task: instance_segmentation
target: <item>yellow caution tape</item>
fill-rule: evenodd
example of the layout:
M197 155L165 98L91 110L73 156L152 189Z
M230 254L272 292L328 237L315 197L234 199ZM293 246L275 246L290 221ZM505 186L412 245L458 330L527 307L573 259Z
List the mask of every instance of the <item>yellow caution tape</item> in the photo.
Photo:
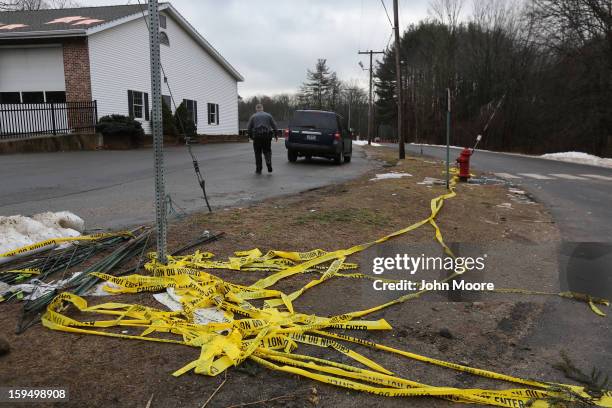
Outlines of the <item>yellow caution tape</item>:
M333 385L383 396L411 397L429 396L461 403L473 403L503 407L553 407L548 401L585 402L601 407L612 407L612 392L604 390L602 395L590 395L584 387L525 379L436 359L397 349L359 338L331 332L328 329L363 330L390 330L391 326L383 319L370 321L360 318L390 306L421 297L427 290L410 293L376 307L327 317L297 313L292 303L307 290L335 278L373 278L359 273L342 274L340 270L355 269L356 265L344 262L348 256L428 224L434 229L435 238L447 254L452 255L435 220L446 199L453 198L456 179L452 180L450 192L431 200L430 217L375 241L330 253L320 249L307 252L270 251L265 254L256 249L236 253L226 261L215 261L212 254L199 252L185 256L169 257L167 265L160 264L153 254L145 267L153 276L134 275L119 277L98 273L92 275L115 285L104 289L113 293L157 292L173 287L183 308L180 312L169 312L139 305L112 303L89 306L84 299L69 293L62 293L55 298L42 318L43 325L54 330L138 340L171 343L201 348L199 357L173 373L176 377L192 370L196 373L214 376L249 359L271 369L294 374ZM387 368L345 346L341 342L357 344L441 367L519 385L524 388L493 390L431 386L396 376ZM208 269L249 270L267 270L273 273L249 286L234 284L209 273ZM362 368L314 357L294 353L300 344L329 348L351 359ZM271 287L280 280L306 272L316 272L322 275L288 295ZM196 324L194 318L197 310L211 307L223 311L224 321ZM108 320L79 321L62 314L66 303L74 306L81 312L109 316ZM596 311L595 303L607 305L605 300L567 292L556 295L588 302ZM135 334L120 334L107 330L114 327L130 328ZM256 307L251 301L263 302L263 308ZM459 274L453 274L443 281L454 279ZM174 339L167 338L169 333L179 337ZM523 291L527 294L540 294L540 292Z
M131 237L132 233L125 231L123 232L100 233L82 236L57 238L50 239L26 246L0 254L0 258L5 257L10 257L41 249L49 246L63 244L61 243L80 241L93 241L111 237L119 237L117 236Z
M0 274L13 274L32 275L40 275L42 271L41 270L36 268L36 269L25 268L25 269L10 270L0 271Z

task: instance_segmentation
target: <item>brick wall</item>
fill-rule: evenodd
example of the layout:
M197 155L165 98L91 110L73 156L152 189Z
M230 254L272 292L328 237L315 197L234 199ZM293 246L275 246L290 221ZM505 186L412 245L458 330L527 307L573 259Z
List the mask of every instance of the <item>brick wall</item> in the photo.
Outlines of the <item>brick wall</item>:
M66 100L69 102L91 101L92 99L88 43L86 38L77 38L73 39L66 39L63 43L63 49L64 69L66 92Z

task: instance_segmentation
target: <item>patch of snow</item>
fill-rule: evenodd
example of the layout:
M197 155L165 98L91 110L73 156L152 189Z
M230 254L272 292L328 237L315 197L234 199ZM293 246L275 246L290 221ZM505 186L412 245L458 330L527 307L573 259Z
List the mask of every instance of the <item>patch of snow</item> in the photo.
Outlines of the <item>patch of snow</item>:
M496 207L500 208L509 209L513 209L511 203L506 203L508 202L504 203L503 203L496 206Z
M360 146L368 145L368 141L366 140L353 140L353 144ZM371 145L372 146L378 147L382 146L381 144L372 142Z
M39 214L29 217L19 215L9 216L0 216L0 254L32 244L54 238L69 237L80 236L84 229L84 220L72 213L65 211L61 212L48 212Z
M446 183L446 181L440 179L428 177L425 177L423 181L416 184L421 185L431 186L434 185L445 185Z
M427 144L423 143L410 143L411 145L418 146L423 146L440 147L446 147L446 145ZM464 147L451 145L448 147L455 149L464 149Z
M582 152L570 151L572 152L567 152L553 153L545 154L539 157L546 159L569 162L596 166L603 167L612 168L612 158L603 158Z
M555 153L550 153L539 156L528 155L526 154L492 151L484 149L476 149L476 151L510 155L516 156L538 158L561 161L576 163L608 168L612 168L612 158L603 158L582 152L575 152L575 151ZM410 143L411 145L418 146L446 147L446 145L427 144L419 143ZM457 146L449 146L452 148L459 149L463 149L463 147Z
M407 173L399 172L392 172L390 173L378 174L377 173L375 178L370 179L370 181L375 181L387 179L397 179L405 177L412 177L412 175Z

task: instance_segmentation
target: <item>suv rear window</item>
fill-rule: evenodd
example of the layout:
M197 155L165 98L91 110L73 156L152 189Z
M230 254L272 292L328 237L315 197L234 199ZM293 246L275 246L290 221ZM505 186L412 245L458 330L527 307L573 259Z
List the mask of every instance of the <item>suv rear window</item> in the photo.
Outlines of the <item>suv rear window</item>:
M318 112L296 111L290 125L292 127L318 128L331 129L337 129L338 126L337 123L336 115L332 114Z

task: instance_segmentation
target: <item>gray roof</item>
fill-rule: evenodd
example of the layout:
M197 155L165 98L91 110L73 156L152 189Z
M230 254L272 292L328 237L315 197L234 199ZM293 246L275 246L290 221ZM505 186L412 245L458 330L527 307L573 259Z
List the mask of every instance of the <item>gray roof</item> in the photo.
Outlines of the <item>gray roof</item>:
M77 29L85 29L93 27L137 13L147 9L146 5L119 5L115 6L85 7L60 9L46 9L34 11L14 11L0 12L0 33L29 32L36 31L40 32L47 31L72 30ZM52 21L68 17L83 17L83 20L77 20L70 22L49 23ZM20 27L9 30L3 30L2 26L12 25L10 24L22 24L26 27ZM102 20L88 24L79 24L80 21L84 21L85 19Z
M143 5L126 5L37 10L33 11L18 11L0 12L0 40L7 39L18 39L55 38L77 36L87 36L137 18L141 18L143 13L147 14L147 6ZM160 3L158 8L174 18L179 25L188 32L195 41L202 47L239 82L244 80L241 74L209 43L195 29L170 3Z

